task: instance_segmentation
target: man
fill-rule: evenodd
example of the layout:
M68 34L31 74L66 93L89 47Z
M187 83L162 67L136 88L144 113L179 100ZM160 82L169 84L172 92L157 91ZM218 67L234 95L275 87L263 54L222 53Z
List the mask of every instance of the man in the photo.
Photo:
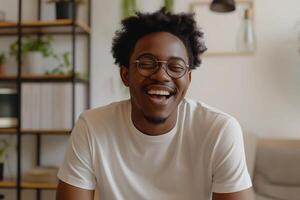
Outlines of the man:
M120 65L120 73L123 83L130 89L130 100L113 103L107 106L84 112L80 117L71 135L64 162L58 174L60 180L57 192L57 200L90 200L94 198L94 190L99 190L99 200L140 200L144 199L155 200L248 200L248 190L251 186L251 181L249 177L245 161L242 133L238 122L232 117L202 103L184 98L191 80L192 72L201 62L199 57L206 49L201 41L203 35L197 28L192 15L188 14L171 14L162 9L154 13L147 14L139 13L135 16L122 21L123 28L115 34L112 51L116 64Z

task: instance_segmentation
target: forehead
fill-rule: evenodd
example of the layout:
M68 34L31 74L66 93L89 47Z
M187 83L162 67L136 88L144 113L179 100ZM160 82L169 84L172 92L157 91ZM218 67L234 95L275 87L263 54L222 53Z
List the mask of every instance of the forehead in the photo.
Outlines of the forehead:
M188 59L188 57L186 48L182 41L176 36L170 33L166 32L154 32L156 33L151 33L141 38L137 41L130 59L136 59L139 55L146 54L151 54L158 58L158 59L165 60L171 57L178 57L183 58L186 62Z

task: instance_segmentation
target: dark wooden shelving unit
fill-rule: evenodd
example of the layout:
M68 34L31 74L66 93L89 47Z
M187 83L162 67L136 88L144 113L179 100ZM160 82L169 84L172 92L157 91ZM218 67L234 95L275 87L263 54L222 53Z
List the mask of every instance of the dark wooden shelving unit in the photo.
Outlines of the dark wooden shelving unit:
M69 82L73 80L73 79L72 75L39 75L25 74L20 76L20 81L25 82ZM10 81L11 82L15 82L18 80L18 76L16 75L0 75L0 82L6 82ZM87 83L90 81L86 78L75 77L75 82L80 83Z
M74 27L75 29L75 33L78 34L85 34L87 35L91 33L91 29L90 28L87 24L77 20L73 21L73 20L64 19L62 20L34 21L22 21L20 25L22 29L22 34L68 34L72 33ZM19 26L18 22L0 22L0 35L4 36L6 35L10 35L14 36L18 34L18 26Z
M49 190L53 190L57 188L57 183L43 182L34 182L22 181L21 184L21 189L36 189ZM0 181L0 186L1 188L10 189L17 189L17 181L15 180L2 180L4 181Z
M41 130L35 129L22 129L20 132L21 134L26 135L69 135L71 133L71 129L39 129ZM15 128L8 128L2 129L1 127L0 131L0 135L3 134L7 135L8 134L15 134L19 131ZM0 187L1 189L1 185Z
M22 64L21 59L22 55L21 48L19 48L17 57L18 69L17 75L0 75L0 85L4 83L13 84L17 85L18 97L18 123L17 127L11 128L0 128L0 135L16 135L17 162L17 171L16 178L12 180L4 180L0 181L0 188L5 189L16 189L16 199L21 200L22 198L21 191L25 189L36 190L36 199L41 200L41 190L55 190L57 186L57 183L45 182L30 182L22 180L22 175L21 171L22 167L21 154L22 140L22 136L27 135L34 135L36 138L36 165L41 167L41 138L45 135L50 135L57 136L64 135L68 136L71 132L71 129L64 129L60 130L56 129L43 129L39 130L33 129L22 129L21 108L22 104L21 100L22 92L22 84L27 82L34 83L59 83L63 82L72 84L72 102L70 102L72 106L72 126L74 126L76 94L75 85L78 83L83 84L86 88L86 103L85 108L90 108L90 79L91 57L91 0L86 0L88 17L86 23L79 20L72 19L60 20L48 20L46 21L41 19L42 6L42 0L37 0L37 10L38 16L36 20L26 21L22 19L22 4L27 2L24 0L18 0L18 20L16 21L0 22L0 37L8 37L13 36L18 38L18 46L22 46L22 37L29 35L41 36L44 35L63 35L66 37L71 37L72 51L71 49L72 61L72 71L71 75L42 75L22 74ZM76 70L76 42L77 36L83 37L87 37L87 73L85 77L78 77Z
M25 129L21 131L21 134L34 134L39 135L37 134L44 135L69 135L71 132L70 128L69 130L65 129L57 130L59 129L50 129L48 130L44 129L40 130L30 129Z

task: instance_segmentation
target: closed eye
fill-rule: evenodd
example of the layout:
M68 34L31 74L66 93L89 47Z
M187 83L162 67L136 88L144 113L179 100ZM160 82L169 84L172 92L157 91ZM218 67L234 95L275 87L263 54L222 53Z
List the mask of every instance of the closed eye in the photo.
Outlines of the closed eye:
M179 65L170 65L168 66L169 70L170 70L174 72L179 72L184 71L185 68L183 66Z
M154 67L153 63L139 63L139 67L142 68L153 68Z

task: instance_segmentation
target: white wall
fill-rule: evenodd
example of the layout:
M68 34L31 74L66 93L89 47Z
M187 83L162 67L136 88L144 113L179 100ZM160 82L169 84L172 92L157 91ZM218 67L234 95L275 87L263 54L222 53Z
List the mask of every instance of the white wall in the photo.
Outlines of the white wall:
M240 122L245 132L253 133L263 137L279 137L300 138L300 56L297 49L297 40L295 28L296 22L300 20L300 0L255 0L255 25L258 44L256 53L252 56L228 57L203 57L203 63L199 69L193 71L192 83L187 97L203 101L235 116ZM93 22L93 53L92 84L92 106L96 107L124 97L120 84L118 72L118 67L113 64L113 60L110 53L112 36L119 26L120 14L120 1L110 1L99 0L94 1ZM153 1L139 0L139 5L143 4L142 9L151 11L159 7L161 1L157 0ZM189 3L197 0L175 0L175 11L190 11Z

